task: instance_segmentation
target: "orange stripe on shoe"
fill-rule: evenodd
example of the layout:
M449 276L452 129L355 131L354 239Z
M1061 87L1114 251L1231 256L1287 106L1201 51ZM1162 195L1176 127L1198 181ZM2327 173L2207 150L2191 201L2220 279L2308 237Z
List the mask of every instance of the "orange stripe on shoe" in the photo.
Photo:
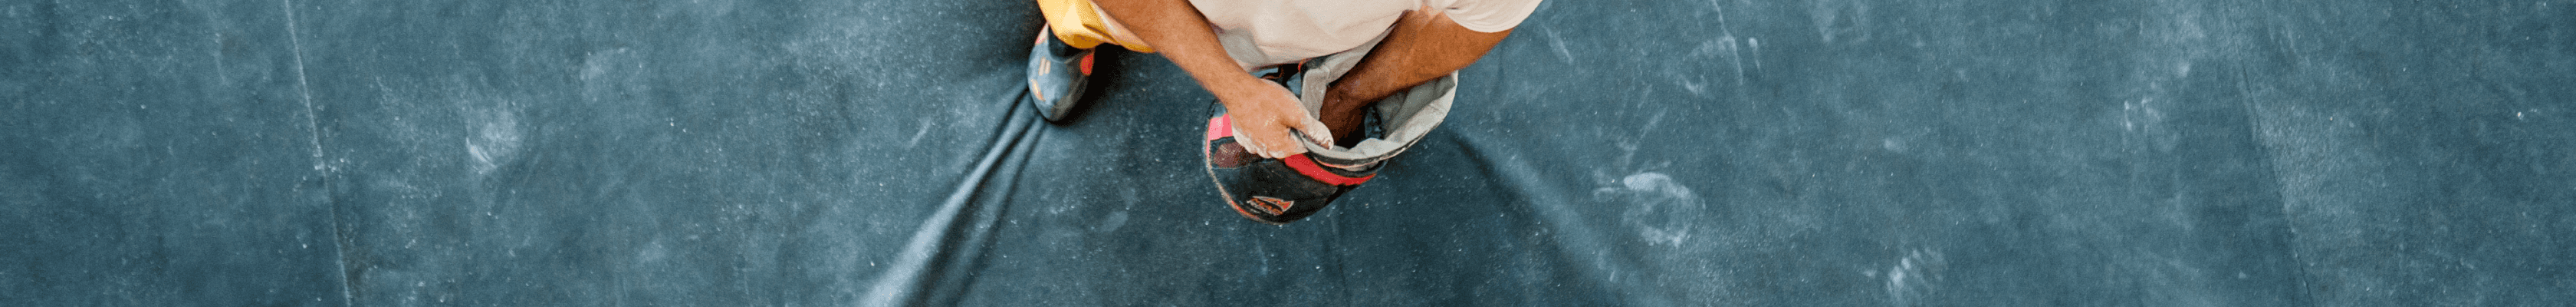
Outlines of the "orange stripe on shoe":
M1093 69L1094 58L1098 52L1092 52L1090 53L1085 53L1079 61L1079 71L1081 75L1086 76L1092 75Z

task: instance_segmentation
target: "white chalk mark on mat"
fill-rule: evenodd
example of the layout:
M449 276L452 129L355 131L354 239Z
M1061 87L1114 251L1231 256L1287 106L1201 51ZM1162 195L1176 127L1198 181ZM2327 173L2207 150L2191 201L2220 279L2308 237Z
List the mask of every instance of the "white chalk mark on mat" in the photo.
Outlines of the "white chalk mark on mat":
M1894 305L1903 306L1912 305L1935 288L1933 282L1938 280L1938 274L1944 262L1940 253L1918 249L1907 252L1906 256L1899 258L1897 263L1886 272L1885 289Z
M918 127L915 135L910 138L907 142L906 148L911 149L917 147L918 143L927 135L929 129L934 123L932 119L928 118L922 118L921 123Z
M470 110L477 123L474 136L467 139L466 146L469 154L474 161L473 170L478 174L486 174L498 168L504 160L511 158L520 148L522 137L518 129L518 120L515 113L505 110Z
M1615 186L1598 188L1594 192L1596 198L1628 205L1621 217L1636 229L1638 237L1650 245L1671 246L1681 246L1691 238L1692 225L1690 218L1700 216L1701 203L1691 189L1676 182L1670 176L1657 172L1642 172L1621 178Z
M1574 63L1575 59L1571 54L1570 49L1566 47L1562 38L1551 29L1542 28L1542 33L1546 35L1551 46L1562 59L1568 63Z

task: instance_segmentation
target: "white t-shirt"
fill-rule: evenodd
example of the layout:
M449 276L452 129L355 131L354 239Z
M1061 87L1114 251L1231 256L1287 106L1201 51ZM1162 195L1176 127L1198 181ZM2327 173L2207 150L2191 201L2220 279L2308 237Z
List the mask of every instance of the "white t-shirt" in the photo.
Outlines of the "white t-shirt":
M1449 18L1468 29L1481 32L1497 32L1513 28L1534 11L1542 0L1190 0L1192 4L1217 28L1219 38L1234 58L1248 68L1287 63L1349 50L1371 42L1384 35L1398 18L1408 11L1426 7L1443 10Z

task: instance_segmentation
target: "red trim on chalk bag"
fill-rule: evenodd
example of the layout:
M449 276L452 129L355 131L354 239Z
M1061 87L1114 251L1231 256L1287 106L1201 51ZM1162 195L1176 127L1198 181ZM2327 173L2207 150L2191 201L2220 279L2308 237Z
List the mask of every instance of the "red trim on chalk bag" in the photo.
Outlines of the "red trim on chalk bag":
M1229 116L1218 116L1210 119L1206 133L1208 142L1226 137L1230 137L1232 132Z
M1375 174L1359 177L1348 177L1335 174L1324 169L1305 154L1296 154L1284 159L1285 164L1299 173L1317 181L1338 186L1353 186L1361 184L1373 178Z

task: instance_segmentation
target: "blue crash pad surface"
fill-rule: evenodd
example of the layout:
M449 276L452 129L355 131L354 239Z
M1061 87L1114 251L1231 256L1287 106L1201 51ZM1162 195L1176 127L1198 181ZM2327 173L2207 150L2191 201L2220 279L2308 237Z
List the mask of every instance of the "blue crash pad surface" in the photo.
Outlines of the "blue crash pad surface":
M1020 102L1025 53L1039 20L1027 1L91 1L0 1L0 305L971 305L1579 306L2140 305L2332 306L2557 305L2576 296L2576 57L2576 1L1869 1L1550 1L1464 76L1448 124L1323 214L1284 227L1247 222L1223 207L1199 166L1199 129L1211 98L1168 62L1147 53L1107 52L1091 106L1063 124L1044 123Z

